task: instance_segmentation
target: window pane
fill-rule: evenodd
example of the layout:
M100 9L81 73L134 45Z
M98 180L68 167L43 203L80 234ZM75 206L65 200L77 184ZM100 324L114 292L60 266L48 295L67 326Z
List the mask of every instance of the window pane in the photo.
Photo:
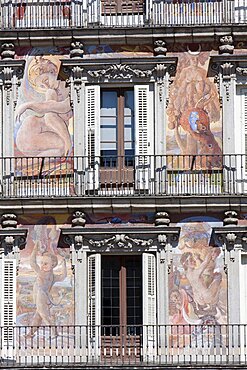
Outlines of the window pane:
M133 90L132 90L125 91L125 95L124 93L125 98L124 119L124 143L125 155L126 157L133 156L134 154L134 94ZM126 158L127 162L128 160L128 165L132 165L130 158Z
M117 91L112 91L108 90L110 91L102 91L101 96L101 108L114 108L116 111L117 107Z
M105 127L101 129L101 138L102 144L105 142L116 142L116 130L111 128L106 127L105 129Z

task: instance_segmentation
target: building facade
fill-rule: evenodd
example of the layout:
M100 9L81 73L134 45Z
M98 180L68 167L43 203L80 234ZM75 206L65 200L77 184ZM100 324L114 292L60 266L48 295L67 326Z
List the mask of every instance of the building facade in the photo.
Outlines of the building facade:
M247 140L247 4L245 0L172 1L164 0L103 1L61 0L57 1L3 0L0 6L0 128L1 132L0 151L0 208L1 214L0 245L0 358L0 367L85 366L173 367L180 366L245 366L247 334L247 200Z

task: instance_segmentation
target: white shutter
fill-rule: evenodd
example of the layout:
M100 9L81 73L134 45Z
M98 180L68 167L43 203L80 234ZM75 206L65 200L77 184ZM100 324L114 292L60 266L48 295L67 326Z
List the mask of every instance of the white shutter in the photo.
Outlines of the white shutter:
M99 176L100 154L100 86L86 86L86 105L85 103L86 110L86 136L85 140L86 144L86 164L87 162L86 171L86 190L94 190L98 189L99 185Z
M157 338L156 337L157 328L156 327L157 322L156 317L157 304L156 303L156 259L155 255L147 253L143 253L142 257L143 263L143 348L144 356L155 356Z
M100 338L101 330L100 326L101 322L101 254L94 254L88 257L88 330L89 346L88 344L90 358L96 359L100 357Z
M16 261L13 259L1 259L1 280L3 284L2 287L2 295L1 300L2 304L1 311L1 325L3 326L2 337L1 339L2 341L3 356L6 358L12 358L15 344L14 341L14 326L16 318Z
M244 146L245 150L244 151L245 157L245 161L244 165L245 169L245 176L247 173L247 92L245 89L243 96L243 106L242 113L244 128Z
M135 147L136 161L135 165L136 175L135 182L136 180L136 188L141 190L144 189L148 189L150 193L153 188L153 167L154 141L153 132L154 128L153 109L153 90L151 89L151 85L137 85L134 87L135 103Z

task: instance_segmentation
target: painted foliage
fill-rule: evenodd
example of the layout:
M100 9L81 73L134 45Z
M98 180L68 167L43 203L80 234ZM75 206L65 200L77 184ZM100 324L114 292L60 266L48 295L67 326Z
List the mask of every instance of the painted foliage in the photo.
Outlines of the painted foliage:
M60 72L60 60L62 57L62 50L45 48L34 48L29 51L26 57L26 63L24 75L20 90L20 95L17 103L15 129L15 148L14 153L16 157L53 157L57 156L62 157L70 156L73 152L73 116L69 96L69 91L65 84L65 80ZM40 163L36 161L36 166L39 167ZM23 162L21 162L23 172L24 168Z
M27 217L22 219L23 226L28 229L28 235L26 247L20 254L20 262L17 280L17 325L23 327L24 339L31 338L34 340L38 338L39 327L55 325L74 325L74 285L68 249L59 248L58 242L61 224L59 218L51 216L36 216L34 217ZM61 337L61 333L54 328L53 337ZM42 333L45 337L52 335L47 328L47 332ZM25 326L33 326L33 329L25 329ZM30 224L33 220L35 217L35 224Z
M201 52L193 53L186 52L182 53L178 53L178 63L176 75L171 86L169 102L167 110L167 120L168 124L167 131L167 154L174 155L178 154L188 156L204 155L192 164L192 158L184 158L182 166L186 168L205 168L209 169L221 166L222 142L222 128L220 106L218 92L216 86L211 77L207 77L209 57L209 52Z
M200 222L191 222L187 223L180 223L181 231L178 247L173 250L171 272L169 276L169 311L170 323L176 325L188 325L188 335L187 339L189 344L191 340L199 340L195 332L193 338L191 338L191 328L189 325L220 324L226 324L227 320L227 285L226 276L223 267L223 253L219 247L211 246L209 244L211 233L211 226L219 225L218 223ZM186 326L181 328L186 335Z

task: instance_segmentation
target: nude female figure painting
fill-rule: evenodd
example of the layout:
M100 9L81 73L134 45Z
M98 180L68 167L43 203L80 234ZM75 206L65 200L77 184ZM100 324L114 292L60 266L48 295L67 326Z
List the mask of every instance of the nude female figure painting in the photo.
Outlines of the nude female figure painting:
M196 163L196 168L205 168L209 169L221 166L221 138L216 136L216 130L218 135L221 129L220 124L220 107L218 93L215 85L207 75L206 62L208 58L208 53L199 53L195 56L188 53L184 53L184 55L179 57L178 69L173 83L171 87L169 104L167 109L168 123L168 129L167 148L168 154L180 154L186 156L184 161L186 169L190 169L192 159L187 156L200 156ZM170 146L171 142L173 142L173 147Z
M25 75L30 89L33 91L33 98L18 105L16 111L16 115L17 127L15 140L17 149L23 156L32 157L65 156L70 154L72 147L72 142L69 130L69 121L72 116L72 110L70 105L69 92L65 85L65 81L58 80L59 67L60 63L58 56L38 56L32 57L27 67Z

